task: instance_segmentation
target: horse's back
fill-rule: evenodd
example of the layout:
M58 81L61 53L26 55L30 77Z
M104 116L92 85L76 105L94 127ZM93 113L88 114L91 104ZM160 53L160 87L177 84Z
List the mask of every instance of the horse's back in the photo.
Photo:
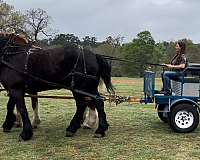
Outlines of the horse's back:
M48 79L54 76L58 73L61 68L60 67L62 62L64 58L63 53L63 48L59 48L57 49L48 49L44 50L42 49L36 50L31 53L28 60L28 73L40 77L48 78Z

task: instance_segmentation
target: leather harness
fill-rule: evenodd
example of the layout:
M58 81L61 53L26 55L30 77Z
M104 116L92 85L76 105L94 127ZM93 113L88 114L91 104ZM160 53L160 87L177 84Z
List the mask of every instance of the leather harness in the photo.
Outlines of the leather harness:
M82 51L80 52L79 53L76 62L71 72L64 77L63 80L67 79L70 75L72 79L71 82L71 86L69 87L65 85L62 84L49 81L43 79L35 76L29 73L28 72L28 63L30 55L32 54L35 49L39 49L38 48L34 48L31 43L21 47L25 47L25 49L24 51L16 52L7 52L6 50L9 48L15 47L19 47L21 46L11 46L12 38L9 38L4 47L2 50L1 60L0 64L3 64L9 68L17 72L35 80L41 82L50 86L55 87L64 88L80 94L91 97L97 99L105 99L104 97L86 92L78 89L74 89L75 83L74 81L75 75L83 76L87 78L91 78L97 80L97 77L92 75L88 75L87 72L86 67L85 58L83 50L83 46L78 48ZM21 53L25 53L26 56L24 68L24 71L22 71L16 68L11 64L4 60L4 56L7 55L13 55L18 54ZM78 65L78 62L81 56L82 55L84 71L84 73L80 72L77 72L76 69Z

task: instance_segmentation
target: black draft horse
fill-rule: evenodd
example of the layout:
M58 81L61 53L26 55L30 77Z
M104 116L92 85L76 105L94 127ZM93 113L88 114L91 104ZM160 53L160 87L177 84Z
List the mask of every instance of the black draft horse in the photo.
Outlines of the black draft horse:
M7 105L7 114L3 126L3 131L5 132L10 131L16 121L16 117L13 110L14 110L15 105L20 113L23 124L23 129L19 136L23 140L29 140L33 134L31 123L29 118L24 99L25 93L35 94L38 92L46 90L55 89L66 88L72 91L76 104L76 112L68 127L66 129L66 136L73 136L81 126L81 122L83 118L83 114L87 105L85 98L87 96L91 97L91 100L98 112L99 121L99 125L95 133L96 136L104 136L105 132L108 128L108 124L106 118L106 114L104 110L104 104L103 99L99 97L98 86L100 77L103 79L108 91L113 94L114 92L111 81L111 65L101 56L95 54L88 50L82 49L75 45L67 45L63 47L51 49L42 49L36 48L25 39L15 34L0 33L0 80L3 86L8 92L9 99Z

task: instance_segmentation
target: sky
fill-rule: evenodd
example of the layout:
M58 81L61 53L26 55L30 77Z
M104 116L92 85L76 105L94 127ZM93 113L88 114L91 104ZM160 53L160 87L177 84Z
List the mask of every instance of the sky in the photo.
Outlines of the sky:
M146 30L150 31L153 37L157 42L164 41L174 41L185 38L190 39L195 43L200 43L200 21L199 17L200 13L200 0L3 0L7 3L14 6L16 10L25 11L34 8L40 8L46 11L51 18L51 28L57 29L57 33L71 33L80 38L80 39L86 36L96 37L98 41L103 41L109 36L115 37L119 36L123 36L125 42L129 42L136 37L138 33Z

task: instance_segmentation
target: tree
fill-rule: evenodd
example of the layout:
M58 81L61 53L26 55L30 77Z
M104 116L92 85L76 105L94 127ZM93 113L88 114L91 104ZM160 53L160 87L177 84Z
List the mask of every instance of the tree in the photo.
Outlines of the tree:
M95 47L96 47L97 43L97 39L98 38L94 37L85 36L83 39L82 45L86 46Z
M64 45L68 43L79 44L80 44L80 41L78 37L73 34L60 34L56 35L50 43L50 44L57 45Z
M26 16L26 25L28 26L26 26L28 34L29 34L30 38L36 41L38 40L38 35L41 34L46 36L50 36L52 35L48 34L48 31L49 27L48 29L50 22L50 18L51 20L50 16L48 16L47 12L39 8L37 9L32 9L27 11Z
M138 33L136 38L134 38L132 42L125 45L123 47L124 54L125 58L131 61L130 65L126 65L125 68L126 73L128 73L128 76L132 76L134 77L138 76L142 77L144 73L145 68L146 70L147 63L149 63L153 61L153 54L155 42L149 31L144 31L139 33Z
M189 41L187 41L186 44L186 57L188 57L188 61L191 63L200 63L200 48L198 44L194 44Z
M97 47L94 49L93 50L95 53L100 54L101 54L113 57L122 58L123 58L123 55L121 53L121 48L120 43L119 39L112 38L111 36L110 36L105 39L107 40L101 43L101 44L99 43ZM123 74L122 65L123 64L118 61L113 60L113 61L109 62L112 64L112 76L122 76Z
M165 42L159 42L161 43L157 43L154 45L154 49L152 55L153 55L152 58L152 62L155 63L164 63L168 62L167 52L166 53L167 47L165 46Z
M22 15L19 11L15 11L13 6L10 5L6 3L1 0L0 1L0 31L3 32L9 32L24 33L23 29L24 29L25 18L24 15Z
M120 46L122 43L124 39L124 37L118 36L113 38L112 36L108 36L106 39L105 43L112 45L113 47Z

